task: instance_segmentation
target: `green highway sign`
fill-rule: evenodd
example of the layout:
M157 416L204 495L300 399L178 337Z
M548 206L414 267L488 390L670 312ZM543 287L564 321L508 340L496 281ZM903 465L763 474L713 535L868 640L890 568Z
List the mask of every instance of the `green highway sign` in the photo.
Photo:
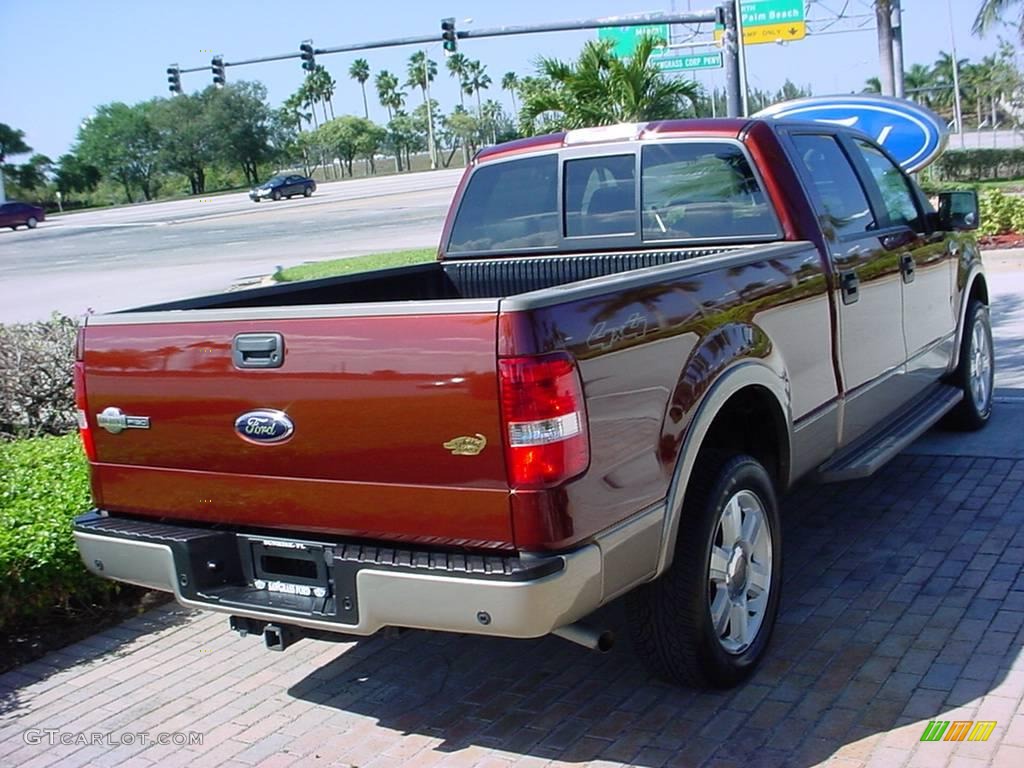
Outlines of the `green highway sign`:
M608 27L598 29L598 40L609 40L613 42L613 54L620 58L628 58L633 55L636 45L642 37L649 35L659 38L665 42L669 42L669 25L665 24L657 25Z
M806 25L804 0L741 0L741 15L744 43L748 45L802 39L806 36ZM717 25L714 34L716 40L720 40L724 33L723 28Z
M723 67L723 56L721 52L709 52L699 54L661 55L652 58L652 62L656 64L662 71L674 71L715 69Z

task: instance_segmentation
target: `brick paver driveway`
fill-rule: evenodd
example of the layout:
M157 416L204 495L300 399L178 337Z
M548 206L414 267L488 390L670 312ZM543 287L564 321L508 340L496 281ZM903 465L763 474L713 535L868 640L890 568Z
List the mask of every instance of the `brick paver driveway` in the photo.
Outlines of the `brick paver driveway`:
M781 617L767 661L749 684L734 691L707 693L679 690L648 678L623 641L610 655L598 656L554 637L526 642L414 632L342 644L304 640L281 655L265 650L260 640L230 634L225 617L164 607L0 677L0 764L13 766L74 765L209 766L230 765L473 766L544 765L729 766L828 765L1024 766L1024 661L1020 656L1024 622L1024 461L902 455L871 481L802 488L784 502L786 571ZM997 721L988 742L919 742L931 719ZM138 733L197 732L204 743L189 746L144 744ZM44 729L88 734L51 747ZM625 637L622 610L613 605L602 617ZM80 739L110 732L115 743L83 744Z

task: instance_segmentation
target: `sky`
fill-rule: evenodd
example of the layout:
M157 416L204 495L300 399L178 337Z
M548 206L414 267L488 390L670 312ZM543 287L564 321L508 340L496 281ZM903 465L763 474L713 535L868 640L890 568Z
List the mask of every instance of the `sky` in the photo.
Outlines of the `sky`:
M27 144L55 160L72 146L80 123L97 105L118 101L130 103L168 95L165 69L173 62L183 67L208 66L211 54L223 54L228 61L297 51L301 40L311 37L318 48L393 37L438 34L438 42L428 49L441 71L431 94L447 112L459 99L456 82L446 74L440 40L440 18L454 16L460 28L472 29L646 12L711 8L715 0L599 0L562 0L557 4L539 0L493 3L446 0L445 4L408 0L380 0L376 2L227 0L154 2L150 0L0 0L0 121L25 131ZM866 79L879 73L873 23L866 31L814 36L790 43L747 47L751 86L776 90L788 78L800 85L810 85L816 95L860 91ZM970 31L979 0L949 0L954 22L950 25L945 0L903 0L905 64L934 62L940 50L949 50L951 25L960 58L978 59L995 51L997 37L975 38ZM502 73L531 74L538 55L572 58L593 32L563 32L515 37L460 41L459 51L483 62L494 82L483 98L495 98L511 108L510 95L499 88ZM348 77L348 67L356 56L367 58L374 73L384 68L404 77L411 47L317 57L338 82L334 112L363 114L359 85ZM265 84L274 107L299 87L303 73L299 59L227 69L228 80L255 79ZM848 5L854 14L867 14L870 0L812 0L812 19ZM209 71L182 75L186 91L204 88L212 81ZM386 123L386 113L373 96L372 81L368 83L371 119ZM721 72L696 77L707 85L724 84ZM409 106L416 106L421 96L410 92Z

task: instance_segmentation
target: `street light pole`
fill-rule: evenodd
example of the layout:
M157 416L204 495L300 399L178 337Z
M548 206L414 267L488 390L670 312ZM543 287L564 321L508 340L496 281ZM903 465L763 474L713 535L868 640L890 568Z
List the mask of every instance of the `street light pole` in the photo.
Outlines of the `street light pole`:
M901 0L891 0L892 11L894 75L895 96L899 98L905 98L903 41Z

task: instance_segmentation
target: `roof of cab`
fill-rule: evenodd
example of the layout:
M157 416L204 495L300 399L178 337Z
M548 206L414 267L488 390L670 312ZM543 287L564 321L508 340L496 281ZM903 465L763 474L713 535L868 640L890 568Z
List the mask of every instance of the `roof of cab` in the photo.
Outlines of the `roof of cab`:
M525 154L576 145L595 145L619 142L626 140L646 140L692 134L717 138L737 138L746 127L750 125L751 120L743 118L716 118L710 119L681 119L634 123L623 123L615 125L578 129L514 140L480 150L474 161L480 163L511 155Z

